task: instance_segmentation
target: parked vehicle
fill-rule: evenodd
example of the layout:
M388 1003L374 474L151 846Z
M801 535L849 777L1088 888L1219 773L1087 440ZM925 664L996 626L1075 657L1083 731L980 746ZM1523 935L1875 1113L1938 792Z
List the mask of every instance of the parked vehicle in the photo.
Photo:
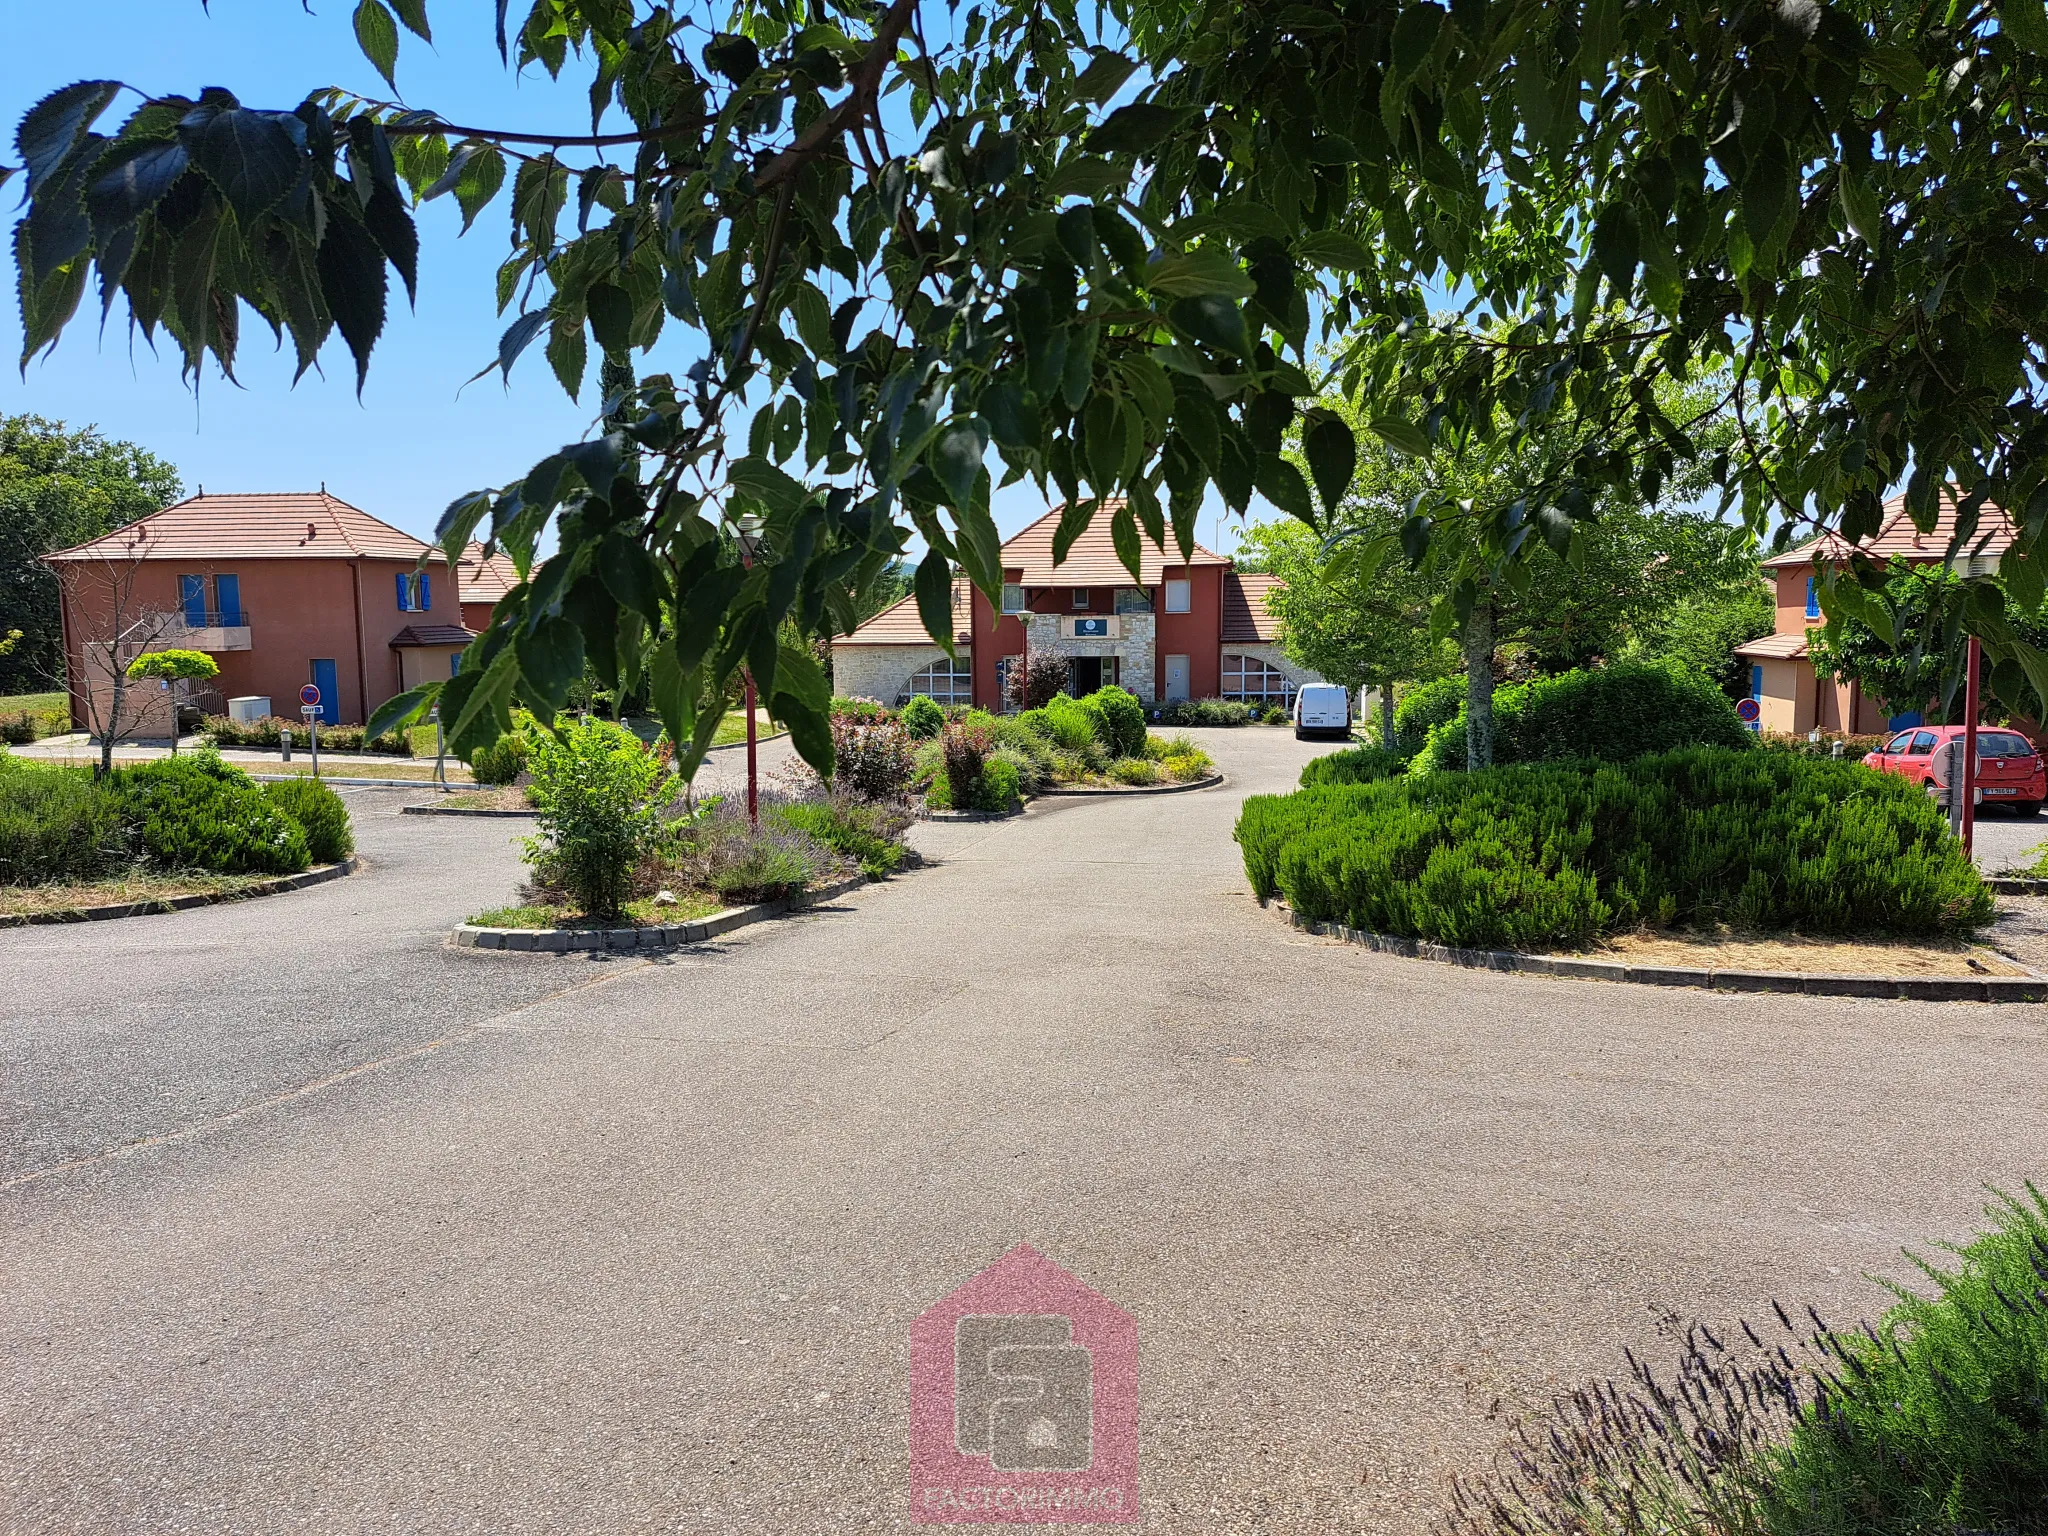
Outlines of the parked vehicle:
M1302 685L1296 693L1293 708L1294 733L1296 738L1327 737L1349 739L1352 733L1351 693L1341 685L1322 683Z
M2048 767L2026 737L2009 729L1979 727L1976 785L1983 804L2005 804L2024 817L2037 813L2048 798ZM1901 731L1864 759L1865 765L1921 783L1946 806L1947 787L1938 781L1936 757L1947 742L1964 737L1963 725L1917 727Z

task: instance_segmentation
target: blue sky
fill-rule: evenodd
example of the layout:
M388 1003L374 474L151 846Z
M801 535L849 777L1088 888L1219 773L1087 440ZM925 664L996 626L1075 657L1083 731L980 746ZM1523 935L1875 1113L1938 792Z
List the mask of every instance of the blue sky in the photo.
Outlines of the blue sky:
M119 302L103 338L83 308L54 351L17 370L21 338L12 272L0 318L0 413L30 412L138 443L177 465L189 490L268 491L327 488L391 523L425 537L448 501L469 489L510 480L551 448L584 435L595 407L590 385L580 406L562 394L535 346L515 368L508 390L493 378L461 387L494 353L504 323L495 312L493 274L508 249L502 196L463 239L451 198L417 210L422 242L419 309L408 310L398 289L360 402L351 364L337 337L322 356L326 377L311 373L292 388L290 353L272 351L268 331L245 313L238 388L210 372L195 392L182 380L176 355L131 342ZM9 142L22 113L49 91L81 77L111 77L157 94L221 85L252 105L287 107L328 84L381 96L385 87L354 44L348 0L312 0L311 14L290 0L212 0L210 17L196 0L97 0L85 29L73 8L11 5L0 63L0 114ZM406 99L458 122L587 133L587 98L573 60L559 87L536 69L516 81L497 58L486 0L444 0L431 7L436 46L403 33L397 78ZM996 514L1006 536L1045 510L1034 489L1020 485L998 495ZM1227 552L1235 544L1227 529L1213 506L1201 521L1202 542ZM663 343L651 366L680 366ZM11 222L16 197L3 197Z

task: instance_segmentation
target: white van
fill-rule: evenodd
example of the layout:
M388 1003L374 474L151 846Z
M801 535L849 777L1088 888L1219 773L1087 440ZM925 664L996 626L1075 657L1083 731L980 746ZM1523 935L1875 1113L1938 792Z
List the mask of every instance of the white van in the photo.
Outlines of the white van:
M1349 690L1339 685L1324 683L1302 685L1296 693L1293 708L1294 734L1298 740L1313 737L1334 737L1348 739L1352 732L1353 718Z

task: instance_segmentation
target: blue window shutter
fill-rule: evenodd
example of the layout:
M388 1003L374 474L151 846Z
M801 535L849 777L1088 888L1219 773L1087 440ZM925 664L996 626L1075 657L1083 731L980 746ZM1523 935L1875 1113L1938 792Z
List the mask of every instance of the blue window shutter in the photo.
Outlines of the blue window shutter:
M1759 699L1763 697L1763 669L1760 663L1752 666L1751 681L1751 696Z
M397 605L400 611L410 611L407 572L396 572Z
M1821 615L1817 596L1816 579L1809 576L1807 583L1806 594L1806 618L1811 619L1818 619Z
M205 586L204 577L197 575L181 575L179 579L181 607L186 625L192 628L204 628L206 621Z
M462 652L451 653L450 660L450 677L460 675L462 659Z
M243 622L239 598L239 575L218 575L215 580L216 607L220 616L220 621L224 626L239 627Z
M419 606L422 611L429 611L432 605L431 596L430 572L421 572L418 577L419 585Z

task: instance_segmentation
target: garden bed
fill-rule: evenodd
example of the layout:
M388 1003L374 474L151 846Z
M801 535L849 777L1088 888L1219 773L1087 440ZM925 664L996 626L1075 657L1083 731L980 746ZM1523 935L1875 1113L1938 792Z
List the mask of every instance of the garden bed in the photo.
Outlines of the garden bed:
M493 926L478 922L459 924L451 938L457 947L518 952L564 953L579 951L661 950L706 942L723 934L848 893L870 883L865 874L842 879L781 899L727 908L716 907L702 916L681 921L620 923L608 926L585 918L561 927Z
M352 856L334 864L318 866L290 876L186 874L159 875L145 871L89 882L26 887L0 887L0 928L91 921L167 913L295 891L351 875L360 868L360 860Z
M537 814L524 788L508 786L453 791L431 803L407 805L401 808L404 814L420 814L530 817Z
M1171 794L1207 789L1221 785L1225 781L1222 774L1212 772L1201 778L1189 781L1146 785L1127 785L1108 783L1081 783L1054 785L1041 789L1038 794L1048 797L1079 796L1115 797L1122 796Z

